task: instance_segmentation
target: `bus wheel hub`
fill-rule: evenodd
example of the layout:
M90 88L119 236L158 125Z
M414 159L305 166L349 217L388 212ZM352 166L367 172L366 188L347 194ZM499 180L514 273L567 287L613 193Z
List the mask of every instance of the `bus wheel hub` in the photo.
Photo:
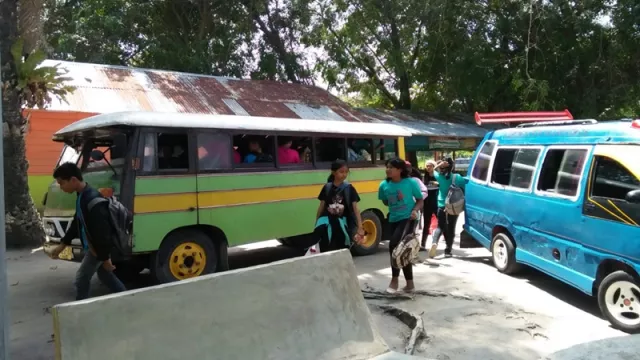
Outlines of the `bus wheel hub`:
M192 242L184 242L176 247L171 254L170 269L171 273L176 279L181 280L198 276L204 271L206 263L206 257L204 249L196 243Z

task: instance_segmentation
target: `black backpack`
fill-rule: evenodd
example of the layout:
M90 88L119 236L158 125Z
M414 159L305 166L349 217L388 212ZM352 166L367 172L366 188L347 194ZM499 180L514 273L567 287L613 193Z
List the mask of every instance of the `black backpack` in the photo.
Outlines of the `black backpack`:
M131 227L133 216L131 212L121 203L114 197L107 197L98 196L90 201L87 206L89 212L97 204L103 202L108 202L109 220L114 231L115 238L113 240L113 245L120 254L126 257L131 255L132 250L131 233Z
M337 189L342 190L344 197L346 207L347 206L348 206L350 210L352 206L350 199L350 197L349 184L345 182ZM331 189L332 191L333 183L329 182L325 185L324 190L325 196L327 199L330 195Z

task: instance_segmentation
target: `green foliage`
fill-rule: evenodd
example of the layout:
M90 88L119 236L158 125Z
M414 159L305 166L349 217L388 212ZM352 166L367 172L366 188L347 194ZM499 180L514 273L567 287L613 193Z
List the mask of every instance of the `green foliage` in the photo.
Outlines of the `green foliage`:
M57 66L40 66L45 59L46 55L42 50L36 50L27 56L23 56L24 41L20 38L12 45L11 50L17 74L17 82L14 87L18 90L21 105L30 108L38 108L42 109L48 106L52 100L51 95L54 95L66 102L66 95L75 90L72 86L65 85L65 82L72 79L64 76L67 72Z
M54 49L52 57L58 59L147 67L208 74L310 83L316 74L356 105L387 108L470 112L568 109L577 117L605 118L637 115L640 111L640 15L636 0L587 0L583 1L503 0L468 1L463 0L242 0L235 2L220 0L176 0L154 1L113 0L45 0L47 19L45 26L48 41Z

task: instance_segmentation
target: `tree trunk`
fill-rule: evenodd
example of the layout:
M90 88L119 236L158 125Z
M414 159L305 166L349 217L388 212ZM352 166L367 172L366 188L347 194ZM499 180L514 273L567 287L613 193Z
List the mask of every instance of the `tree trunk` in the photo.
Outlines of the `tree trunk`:
M44 233L39 215L36 210L28 189L27 174L28 164L26 160L25 138L27 121L22 115L18 91L15 87L17 75L10 49L16 39L17 29L17 0L1 0L0 5L0 48L2 76L2 103L4 154L4 193L6 220L6 240L8 246L39 246L44 239Z

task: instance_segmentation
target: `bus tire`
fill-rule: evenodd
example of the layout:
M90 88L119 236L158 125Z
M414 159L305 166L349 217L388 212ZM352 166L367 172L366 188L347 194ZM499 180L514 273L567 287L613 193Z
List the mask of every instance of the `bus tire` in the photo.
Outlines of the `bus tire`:
M377 253L380 242L381 242L383 230L381 219L372 211L368 210L361 214L365 236L365 241L361 244L354 244L351 248L352 255L357 256L362 256L371 255Z
M160 248L153 258L152 262L151 271L158 283L165 283L182 280L212 273L216 271L218 264L218 253L212 240L203 232L193 229L186 229L173 232L168 235L161 244Z
M491 246L492 260L494 265L499 272L506 274L514 274L522 267L516 261L514 242L509 234L502 232L498 232L492 240Z
M637 333L640 329L640 300L640 286L635 278L625 271L619 270L608 275L603 279L598 288L598 304L601 311L604 316L611 324L615 328L628 333Z

